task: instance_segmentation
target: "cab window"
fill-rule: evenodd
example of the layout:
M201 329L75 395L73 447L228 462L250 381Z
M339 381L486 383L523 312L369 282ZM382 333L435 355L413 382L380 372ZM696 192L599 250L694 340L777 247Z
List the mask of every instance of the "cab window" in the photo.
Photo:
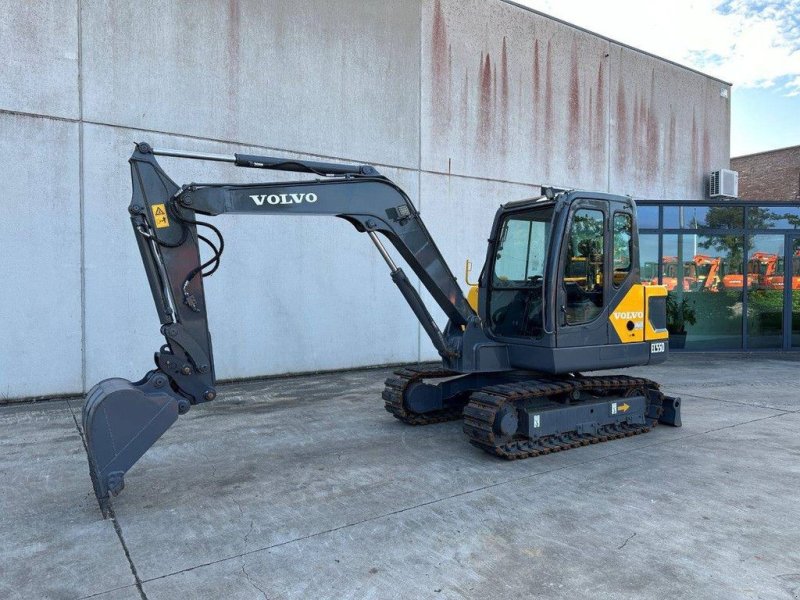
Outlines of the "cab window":
M630 214L624 213L615 213L614 217L613 240L613 282L615 287L619 287L627 277L631 270L632 242L632 218Z
M604 297L604 259L605 255L604 240L605 225L603 211L591 209L579 209L574 214L567 242L567 253L563 269L563 281L566 297L566 320L568 324L577 324L591 321L602 312Z

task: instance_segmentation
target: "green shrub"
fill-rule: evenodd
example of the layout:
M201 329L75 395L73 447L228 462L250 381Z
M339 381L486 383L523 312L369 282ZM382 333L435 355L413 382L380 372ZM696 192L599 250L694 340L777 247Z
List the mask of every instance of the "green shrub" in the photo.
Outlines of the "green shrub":
M666 302L667 329L670 334L681 334L686 332L685 328L686 324L693 325L696 323L696 314L694 308L690 305L688 299L684 296L679 302L673 294L668 294Z

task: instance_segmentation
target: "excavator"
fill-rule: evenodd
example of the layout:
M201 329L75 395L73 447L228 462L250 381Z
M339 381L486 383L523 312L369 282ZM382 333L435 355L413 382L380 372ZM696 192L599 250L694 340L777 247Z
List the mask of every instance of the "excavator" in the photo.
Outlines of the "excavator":
M662 285L666 286L667 291L674 291L678 285L678 257L674 256L664 256L662 262L663 273L662 276ZM691 291L696 287L698 280L696 263L687 260L684 264L683 282L682 287L685 292ZM658 284L658 276L651 279L651 284Z
M748 261L748 271L756 276L756 287L763 288L769 288L772 280L778 272L779 258L777 254L758 251L754 251L751 255ZM781 270L783 266L781 260Z
M217 391L203 280L220 267L224 244L221 230L201 218L225 214L269 216L294 215L327 215L344 219L369 238L389 268L390 275L439 354L442 365L401 367L387 380L382 396L385 409L404 424L421 425L459 419L470 444L504 459L522 459L644 433L659 423L680 427L680 399L664 395L656 382L641 377L584 372L660 363L667 359L666 288L640 284L635 202L631 198L603 193L547 189L543 197L505 203L498 209L489 235L486 260L470 304L411 201L401 188L370 165L353 165L244 154L225 155L154 148L138 142L130 159L133 194L128 210L165 341L154 354L155 367L135 382L120 378L102 380L89 391L81 417L93 488L105 516L110 497L123 490L126 472L190 407L215 400ZM238 167L305 174L303 180L248 184L174 183L157 162L157 156L231 163ZM384 245L387 239L449 319L441 330L414 285ZM211 249L211 258L201 261L200 241ZM576 265L582 265L583 275L575 275Z
M696 269L697 283L697 289L706 291L715 292L719 291L719 287L721 282L720 273L721 275L722 259L719 257L714 257L699 254L694 256L693 261Z
M747 264L747 271L746 276L742 271L742 267L740 262L723 262L723 269L724 273L718 290L737 291L742 291L745 286L745 280L748 290L758 288L760 279L759 273L761 265L758 261L749 260Z
M784 290L785 280L783 273L784 269L784 258L778 258L773 269L768 270L766 277L766 288L776 290ZM800 291L800 250L797 250L791 258L790 271L792 275L790 279L791 283L791 289L793 292Z

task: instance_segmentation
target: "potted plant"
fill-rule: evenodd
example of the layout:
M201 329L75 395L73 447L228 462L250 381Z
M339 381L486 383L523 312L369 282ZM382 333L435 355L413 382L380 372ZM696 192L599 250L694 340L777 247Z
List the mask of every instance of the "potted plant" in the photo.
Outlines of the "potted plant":
M687 333L686 330L686 324L693 325L696 323L696 316L694 308L690 305L686 297L682 297L679 302L673 294L668 294L666 304L667 329L669 334L669 343L670 349L683 349L685 346Z

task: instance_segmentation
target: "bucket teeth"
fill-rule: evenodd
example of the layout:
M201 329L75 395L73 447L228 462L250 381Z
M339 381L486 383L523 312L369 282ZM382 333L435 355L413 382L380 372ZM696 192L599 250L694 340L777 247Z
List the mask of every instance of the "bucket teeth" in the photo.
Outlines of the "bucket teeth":
M167 378L163 373L152 372L140 382L135 383L119 378L106 379L93 387L90 391L83 409L82 420L91 477L95 493L105 516L107 511L109 495L116 495L124 488L124 475L177 419L179 412L179 399L169 386Z

